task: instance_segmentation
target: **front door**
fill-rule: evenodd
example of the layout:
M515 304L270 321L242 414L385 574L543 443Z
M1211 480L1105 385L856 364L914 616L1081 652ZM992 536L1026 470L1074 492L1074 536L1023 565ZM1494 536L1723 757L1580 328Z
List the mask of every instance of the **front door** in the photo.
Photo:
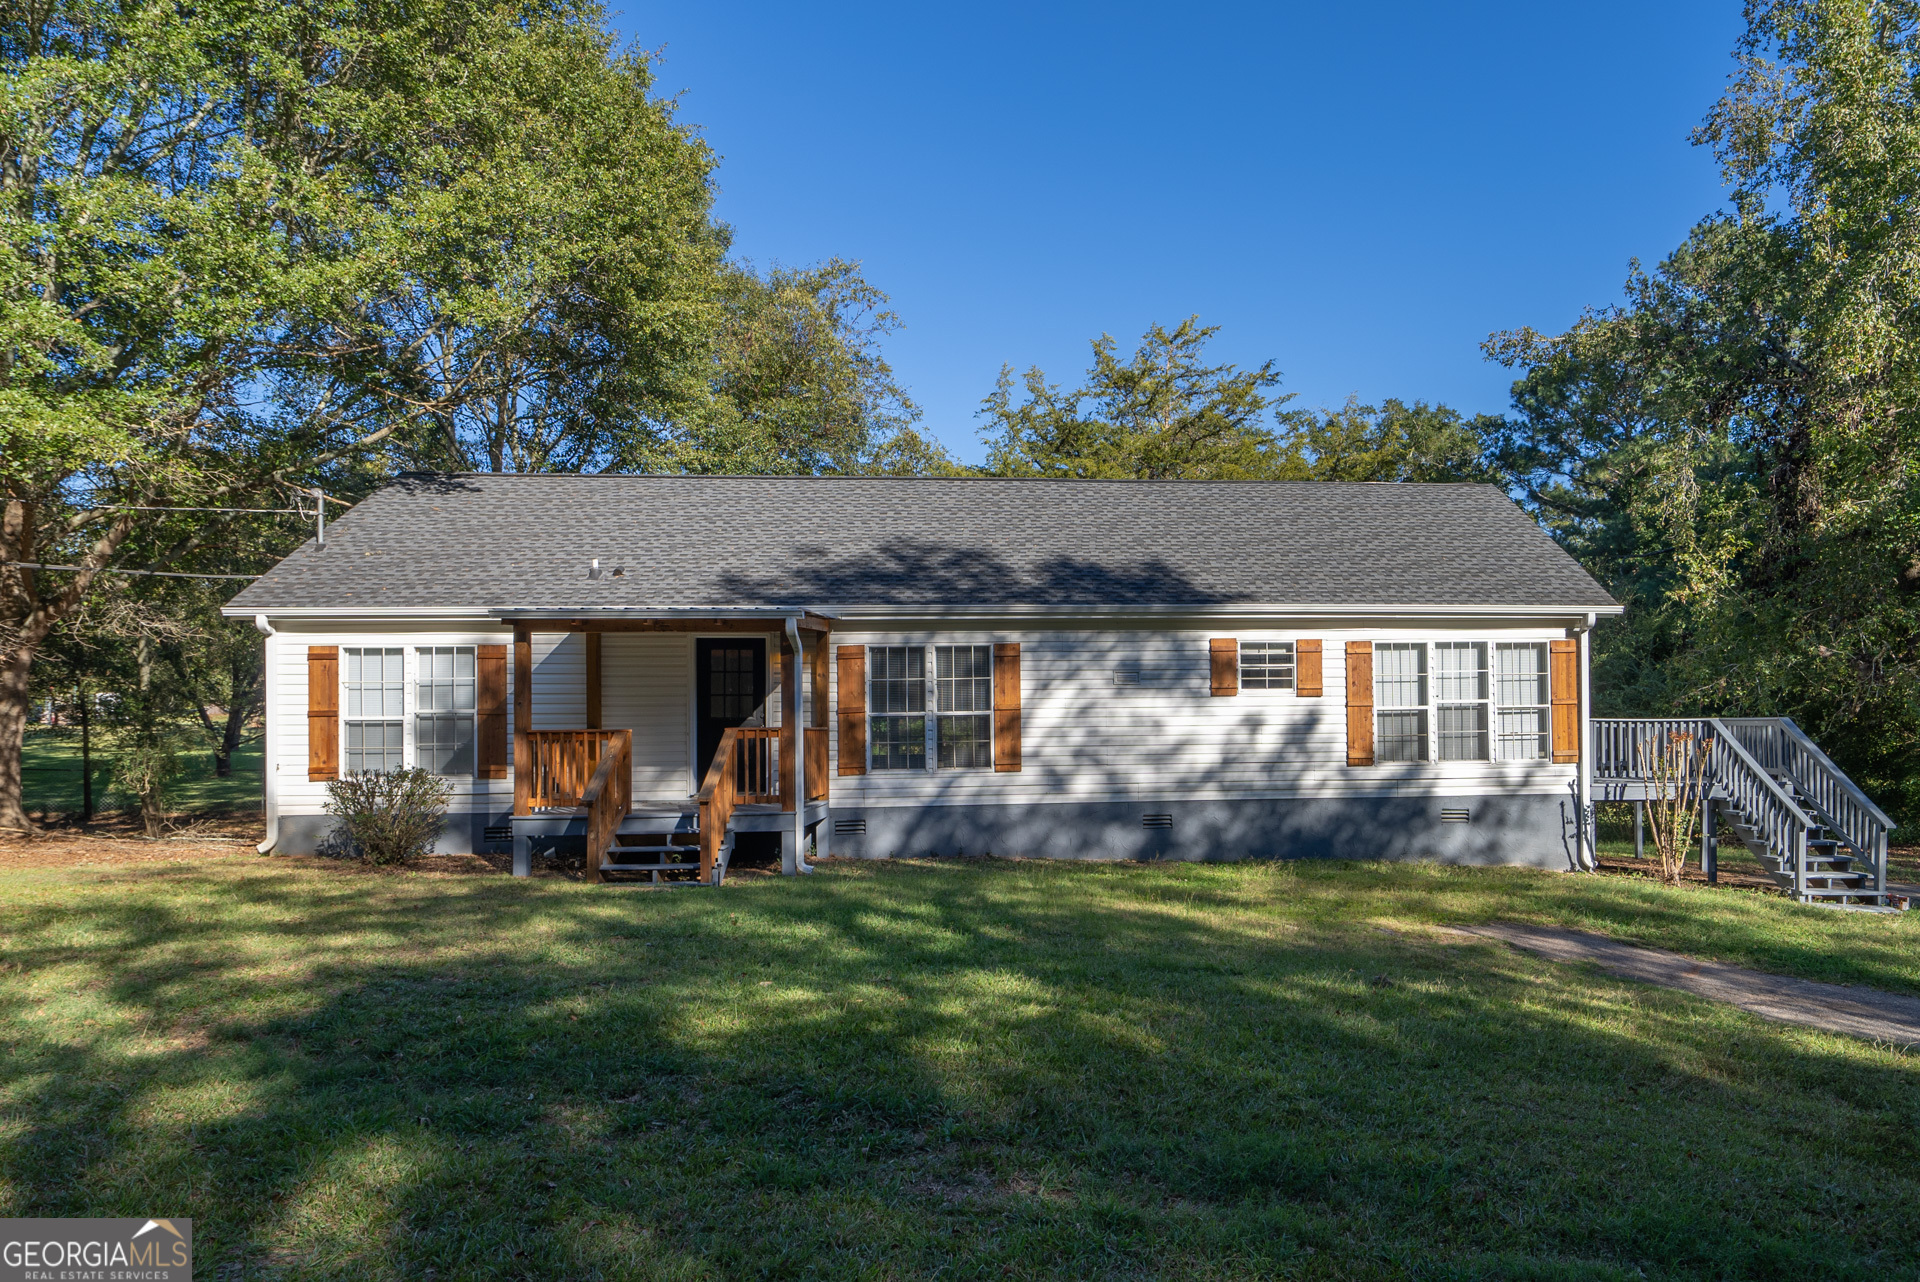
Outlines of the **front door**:
M696 643L697 690L696 733L697 747L695 789L700 789L725 729L740 726L759 709L767 694L765 638L699 639Z

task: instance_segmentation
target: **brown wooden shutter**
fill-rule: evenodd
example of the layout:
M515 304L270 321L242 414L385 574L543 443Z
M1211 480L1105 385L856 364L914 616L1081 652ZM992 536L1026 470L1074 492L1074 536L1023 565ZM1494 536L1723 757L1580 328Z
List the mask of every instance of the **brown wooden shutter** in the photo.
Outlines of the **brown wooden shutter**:
M838 775L865 775L867 767L867 730L866 647L857 645L837 646L837 670L839 721L838 750Z
M1216 697L1238 695L1238 643L1236 637L1210 639L1211 694Z
M337 646L308 646L308 721L309 781L336 780L339 776L340 727L339 720L339 655Z
M1017 772L1021 770L1022 739L1021 704L1021 663L1019 643L999 643L994 646L993 684L994 766L995 772Z
M811 684L811 704L808 725L817 728L824 728L829 724L830 690L827 637L817 635L808 654L809 679Z
M1373 648L1371 642L1349 641L1346 645L1346 662L1345 679L1347 714L1348 746L1347 765L1352 766L1372 766L1375 762L1373 703Z
M1578 642L1572 639L1550 641L1549 679L1552 722L1552 760L1556 763L1578 763L1580 751L1580 718L1579 699Z
M486 779L506 779L508 767L507 738L507 646L502 644L477 646L476 735L477 758L476 765L478 777Z
M1321 697L1323 693L1322 640L1316 639L1302 639L1296 641L1296 694L1302 697Z

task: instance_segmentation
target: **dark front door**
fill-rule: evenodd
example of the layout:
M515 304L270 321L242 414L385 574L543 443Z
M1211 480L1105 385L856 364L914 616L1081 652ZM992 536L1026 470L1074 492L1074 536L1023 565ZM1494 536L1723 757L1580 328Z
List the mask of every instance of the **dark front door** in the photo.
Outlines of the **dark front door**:
M695 780L696 791L702 784L724 730L741 725L759 709L767 694L766 665L766 642L764 638L739 639L700 639L696 641L697 691L696 735L698 773Z

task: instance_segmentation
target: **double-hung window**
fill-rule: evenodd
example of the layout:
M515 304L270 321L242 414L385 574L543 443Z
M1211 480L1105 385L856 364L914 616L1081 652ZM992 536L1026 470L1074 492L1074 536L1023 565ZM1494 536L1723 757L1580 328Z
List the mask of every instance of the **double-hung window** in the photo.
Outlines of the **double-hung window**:
M944 645L935 647L936 677L937 764L939 768L990 768L992 764L992 712L993 706L992 651L991 645Z
M1277 642L1243 641L1239 643L1239 687L1245 690L1276 689L1293 690L1295 682L1295 644L1290 641Z
M392 772L404 769L404 700L403 649L397 648L345 648L345 708L346 769L348 773Z
M1500 643L1495 646L1495 689L1497 705L1496 757L1504 761L1547 760L1549 755L1548 739L1550 724L1547 645L1529 641L1525 643Z
M437 775L472 775L475 771L476 648L472 647L420 647L417 651L418 670L416 687L415 746L417 765Z
M874 771L925 769L927 729L926 710L925 646L874 646L869 649L870 682L869 711L871 767Z
M1438 752L1439 761L1484 761L1489 759L1489 680L1485 642L1437 642L1433 645Z
M1374 648L1376 739L1376 760L1383 762L1427 762L1430 758L1428 743L1428 689L1427 648L1424 643L1378 642Z

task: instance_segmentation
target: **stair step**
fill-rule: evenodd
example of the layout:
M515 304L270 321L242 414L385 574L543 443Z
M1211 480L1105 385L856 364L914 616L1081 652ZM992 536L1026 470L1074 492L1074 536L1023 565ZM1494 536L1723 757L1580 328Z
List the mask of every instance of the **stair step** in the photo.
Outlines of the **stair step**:
M601 865L601 872L655 872L678 871L699 871L700 865L696 863L645 864L606 863Z

